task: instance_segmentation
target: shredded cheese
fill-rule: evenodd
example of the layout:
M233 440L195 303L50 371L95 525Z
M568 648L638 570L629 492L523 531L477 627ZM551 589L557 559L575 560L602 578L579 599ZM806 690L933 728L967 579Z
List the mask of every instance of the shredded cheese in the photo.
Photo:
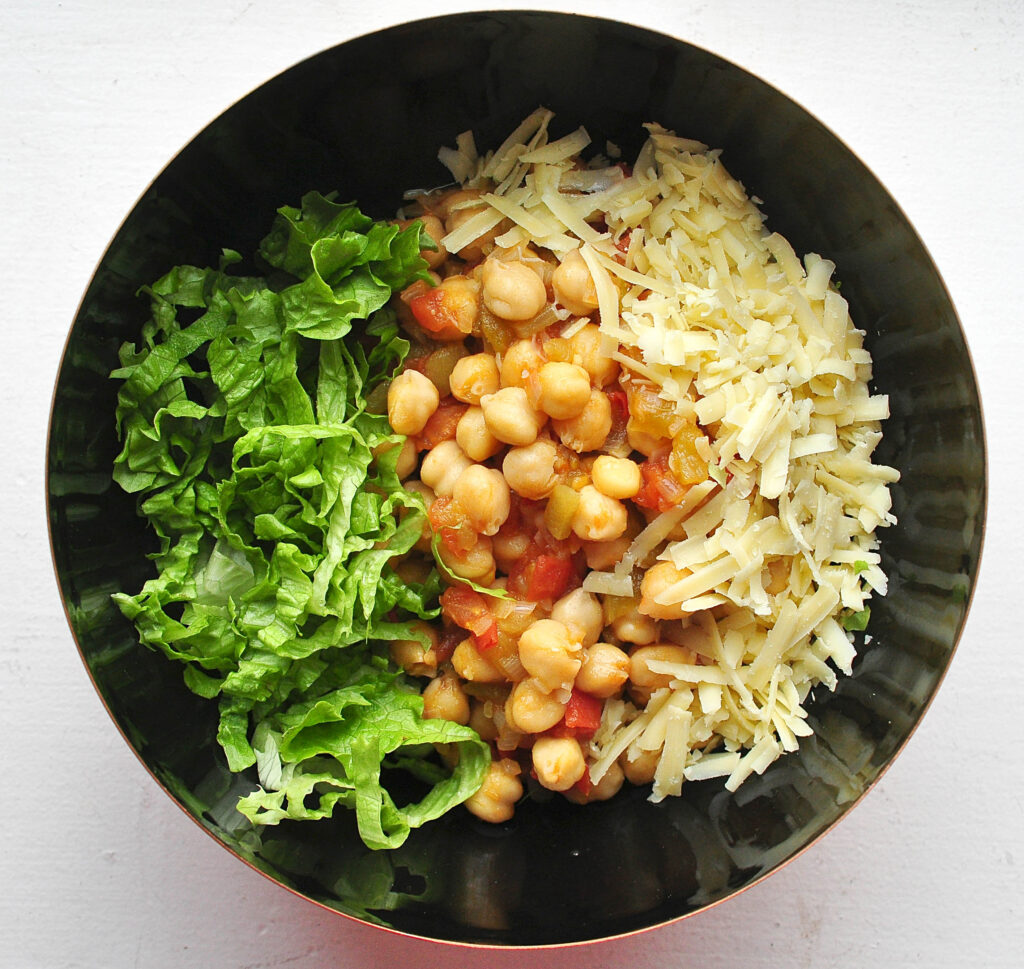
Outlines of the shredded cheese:
M589 139L583 127L557 140L547 140L552 113L539 107L493 153L480 157L468 132L439 156L462 186L486 189L480 211L442 241L455 252L508 219L514 224L498 245L527 241L560 257L577 247L595 283L603 350L629 373L653 382L680 417L698 420L706 433L698 453L709 462L708 480L691 488L678 506L652 519L612 570L588 574L582 588L603 596L633 597L633 574L659 560L671 562L683 576L654 598L661 605L679 605L691 614L673 635L695 655L694 663L651 662L651 670L672 680L641 706L624 699L609 700L588 752L591 779L597 784L617 759L660 750L651 800L679 794L685 782L723 777L730 792L811 733L804 702L813 686L836 687L836 671L849 674L856 654L852 637L840 623L842 609L860 611L871 594L887 588L874 531L893 522L888 486L900 478L896 470L871 461L889 411L887 397L870 393L871 358L832 279L836 264L813 253L801 259L782 234L767 231L756 201L728 173L718 152L652 124L631 172L599 167L581 172L579 156ZM569 322L568 335L588 321Z

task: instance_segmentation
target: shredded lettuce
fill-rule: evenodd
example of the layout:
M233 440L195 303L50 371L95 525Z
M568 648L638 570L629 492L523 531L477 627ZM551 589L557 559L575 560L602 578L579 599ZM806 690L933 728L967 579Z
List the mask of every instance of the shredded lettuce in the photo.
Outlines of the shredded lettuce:
M865 606L861 611L845 611L840 620L842 626L847 630L853 632L864 631L867 627L870 619L871 611L869 607Z
M239 809L257 825L329 816L338 803L354 809L362 839L373 848L397 847L418 826L466 799L481 785L489 759L488 748L469 727L422 718L423 699L386 661L386 641L418 637L413 622L436 617L441 581L435 568L423 584L404 582L391 564L415 545L427 515L421 496L403 490L395 469L402 439L368 403L401 365L409 349L387 304L392 291L426 275L419 224L404 229L370 219L353 206L310 192L298 208L282 207L256 258L266 274L249 276L228 272L242 257L225 249L217 269L179 265L147 289L153 313L141 332L141 344L121 347L116 422L122 446L112 477L131 494L159 538L155 573L136 594L116 593L113 599L136 626L142 643L184 664L184 681L193 692L219 703L218 739L233 772L256 766L261 788L240 801ZM402 767L430 788L420 801L398 807L381 780L382 767ZM449 772L427 758L435 743L457 746L457 766Z

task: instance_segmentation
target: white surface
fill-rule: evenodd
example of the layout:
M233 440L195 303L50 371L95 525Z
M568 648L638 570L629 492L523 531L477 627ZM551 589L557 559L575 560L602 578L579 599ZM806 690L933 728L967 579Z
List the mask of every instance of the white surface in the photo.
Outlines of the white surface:
M383 934L320 911L251 871L193 825L159 790L114 731L78 659L60 607L49 561L43 502L44 445L49 398L67 329L99 255L147 182L206 122L261 81L324 47L393 22L472 6L247 0L108 3L103 0L6 0L0 7L0 264L3 305L3 432L0 711L5 849L0 855L0 968L215 966L224 969L457 965L461 967L678 966L727 967L1018 966L1024 949L1021 873L1024 851L1019 714L1024 677L1020 657L1020 362L1024 357L1020 301L1022 201L1024 8L1019 0L983 3L898 0L744 3L737 0L580 2L579 11L622 16L702 45L760 74L813 112L858 152L907 211L948 283L968 334L985 399L990 449L990 517L982 578L961 647L942 691L906 750L867 799L814 849L740 898L682 923L574 952L494 953L454 950Z

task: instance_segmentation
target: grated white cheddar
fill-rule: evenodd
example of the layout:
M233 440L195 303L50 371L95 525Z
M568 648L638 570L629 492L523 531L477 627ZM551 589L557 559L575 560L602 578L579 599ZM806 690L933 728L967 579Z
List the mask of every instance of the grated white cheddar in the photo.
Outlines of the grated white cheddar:
M469 133L439 156L462 186L487 188L481 211L442 241L456 251L508 218L514 225L497 244L528 242L561 256L577 247L595 283L603 348L629 372L654 382L679 416L697 420L707 433L698 452L709 464L708 480L691 488L679 506L652 519L613 570L588 574L583 589L607 596L633 597L633 574L658 559L670 562L685 576L655 597L658 604L681 604L692 616L680 623L673 640L693 651L694 663L651 663L672 680L641 707L625 699L609 700L589 751L591 779L597 784L616 759L661 749L651 799L679 794L685 781L724 777L730 792L811 733L803 701L818 683L834 690L837 670L849 674L856 653L851 635L839 622L843 610L861 611L872 593L886 592L874 530L894 522L888 486L900 478L897 470L872 462L889 399L870 393L871 359L832 278L836 264L814 253L801 258L781 234L767 231L755 200L728 173L718 152L652 124L631 173L598 165L589 173L578 159L589 139L583 128L549 142L550 112L540 107L496 151L481 158ZM568 324L568 334L586 325L583 318Z

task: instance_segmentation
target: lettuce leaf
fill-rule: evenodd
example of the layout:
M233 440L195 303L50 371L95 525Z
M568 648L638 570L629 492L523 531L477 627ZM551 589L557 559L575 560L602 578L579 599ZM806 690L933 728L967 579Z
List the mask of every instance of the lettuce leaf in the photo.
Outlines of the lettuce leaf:
M137 627L141 642L184 664L184 681L191 690L220 704L218 738L232 771L256 766L264 787L243 800L239 809L257 824L328 816L339 803L355 810L363 841L373 847L396 847L417 826L461 802L480 786L487 767L488 749L471 729L422 718L422 700L402 678L386 670L386 641L418 637L413 620L435 618L441 581L435 568L423 584L402 582L391 566L417 542L427 514L423 499L403 489L394 467L403 438L391 431L386 416L369 412L367 401L376 388L394 375L410 349L386 304L393 290L425 276L418 224L406 229L370 220L354 206L311 192L298 208L282 207L257 256L272 269L267 277L234 275L239 253L226 249L217 269L178 265L150 287L151 317L141 330L140 344L121 347L116 421L122 447L112 477L131 494L159 538L154 574L137 593L118 592L113 599ZM418 803L398 808L381 781L382 765L393 761L434 782ZM450 774L424 759L434 742L458 745L458 764Z
M285 819L304 820L328 816L339 803L355 810L360 833L368 846L387 849L402 844L412 829L440 816L452 805L468 798L477 788L490 760L490 752L471 729L448 721L422 719L423 699L418 695L392 687L393 673L363 673L356 682L263 721L257 743L262 789L241 799L238 809L256 824L275 824ZM422 763L421 751L415 748L436 743L458 745L460 769L450 775L432 776L433 786L419 802L399 807L382 783L381 774L390 756L400 751L412 754L415 763ZM417 770L418 778L430 777L429 771Z

